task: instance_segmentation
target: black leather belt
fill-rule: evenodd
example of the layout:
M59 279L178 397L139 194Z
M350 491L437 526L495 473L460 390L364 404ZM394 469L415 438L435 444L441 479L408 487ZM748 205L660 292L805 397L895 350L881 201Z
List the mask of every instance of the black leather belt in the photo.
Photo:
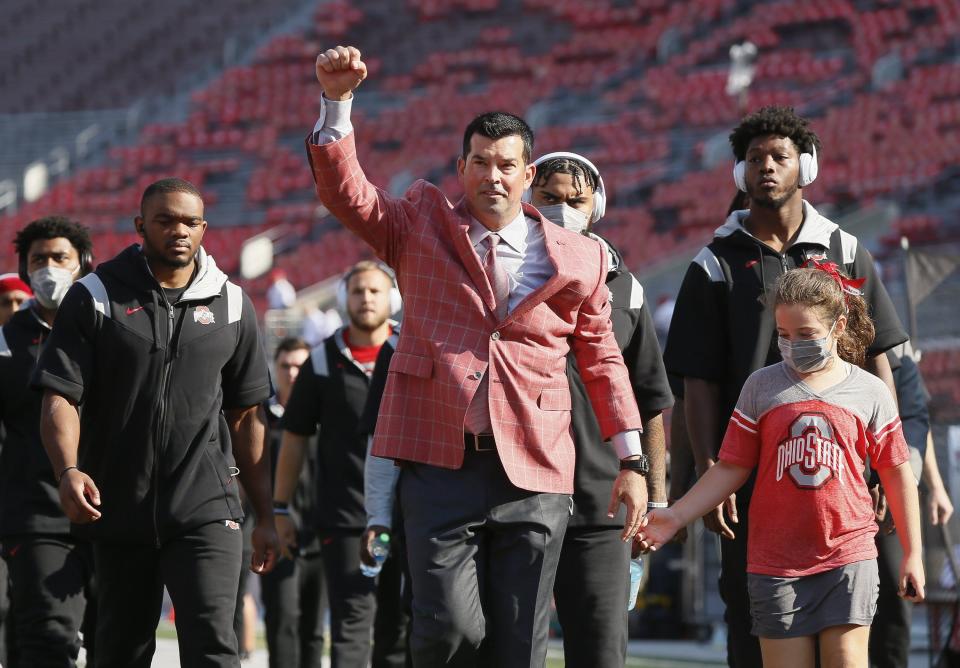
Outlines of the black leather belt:
M465 448L473 450L477 452L484 452L493 451L496 449L494 436L491 434L475 434L464 432L464 440Z

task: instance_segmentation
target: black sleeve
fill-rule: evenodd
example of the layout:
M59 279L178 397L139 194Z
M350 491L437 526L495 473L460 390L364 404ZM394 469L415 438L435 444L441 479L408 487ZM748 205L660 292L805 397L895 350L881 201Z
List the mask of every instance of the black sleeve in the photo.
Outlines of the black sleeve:
M631 381L639 410L643 412L652 412L665 410L673 405L673 397L668 381L650 310L645 302L640 309L639 319L630 341L622 353Z
M723 311L723 290L725 283L712 283L705 270L698 264L690 263L679 292L671 322L664 354L664 362L669 373L679 376L721 381L726 377L726 362L728 355L727 332Z
M382 346L377 357L360 423L361 434L372 435L375 430L380 407L388 376L389 367L394 351L393 346L388 343Z
M908 337L902 326L891 299L877 272L873 258L863 245L858 242L856 254L850 273L853 278L866 278L863 291L875 329L875 337L867 352L868 356L874 356L906 341Z
M909 446L917 449L923 457L925 453L930 423L926 392L918 366L908 355L901 358L902 364L895 374L895 383L900 416L905 439Z
M83 402L86 390L93 381L95 353L95 340L98 329L97 316L90 293L82 284L74 284L67 293L58 309L53 328L40 356L30 382L32 388L41 390L51 389L79 404Z
M320 420L323 397L323 383L314 370L312 355L303 364L295 381L286 405L281 423L283 429L292 433L303 436L311 436L317 433L317 426ZM325 342L320 346L326 346ZM320 353L324 352L321 348Z
M268 399L272 392L267 360L260 343L256 314L253 305L248 296L244 293L242 310L239 324L239 335L234 353L222 370L221 382L223 393L223 409L244 408L256 405Z

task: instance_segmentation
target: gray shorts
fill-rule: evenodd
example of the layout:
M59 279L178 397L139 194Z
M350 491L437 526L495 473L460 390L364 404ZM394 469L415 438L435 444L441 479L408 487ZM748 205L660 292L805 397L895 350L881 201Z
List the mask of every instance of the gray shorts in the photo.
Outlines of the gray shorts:
M783 577L749 574L747 583L751 606L752 632L756 636L776 639L809 636L831 626L851 624L865 626L871 625L877 606L879 579L876 558L849 564L824 572L802 577Z

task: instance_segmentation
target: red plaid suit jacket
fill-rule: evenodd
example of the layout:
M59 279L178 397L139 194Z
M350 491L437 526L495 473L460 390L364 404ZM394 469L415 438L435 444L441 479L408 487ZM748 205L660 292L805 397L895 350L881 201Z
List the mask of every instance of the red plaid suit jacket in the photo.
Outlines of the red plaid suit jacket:
M468 237L469 216L463 201L454 207L438 188L422 180L413 184L403 198L394 198L368 182L356 158L354 138L353 133L339 141L319 146L306 142L319 199L343 224L370 245L377 255L395 270L404 300L404 320L380 410L372 451L377 456L452 468L462 466L464 417L484 371L488 371L491 421L499 454L508 477L518 488L543 492L572 493L575 455L570 429L571 402L565 357L572 348L604 437L642 426L625 365L610 328L605 253L597 242L545 221L536 209L524 204L526 215L542 220L547 251L556 271L554 276L520 303L501 323L493 316L494 294Z

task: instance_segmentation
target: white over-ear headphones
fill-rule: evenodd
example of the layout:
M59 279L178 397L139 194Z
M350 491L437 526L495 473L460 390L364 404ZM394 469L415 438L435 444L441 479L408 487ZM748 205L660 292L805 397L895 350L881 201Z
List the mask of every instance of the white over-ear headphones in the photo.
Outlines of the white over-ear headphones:
M389 301L390 315L394 315L402 309L402 298L397 283L396 276L392 269L383 263L366 261L355 265L344 274L337 285L336 296L338 305L341 310L346 311L348 298L348 284L350 279L358 273L370 270L378 270L387 275L391 282Z
M813 183L817 177L818 173L818 162L816 146L811 143L811 152L802 152L799 156L799 179L798 186L805 187ZM733 171L733 175L736 186L740 191L747 192L747 188L745 174L746 165L745 161L741 160L736 162Z
M579 162L586 166L593 173L597 180L597 188L594 194L594 202L593 211L590 222L595 223L602 218L605 212L606 200L606 196L604 184L599 171L595 165L589 160L583 156L572 152L552 152L544 155L535 160L532 164L538 166L548 160L558 158L565 158ZM523 194L523 201L530 203L532 197L532 186Z

